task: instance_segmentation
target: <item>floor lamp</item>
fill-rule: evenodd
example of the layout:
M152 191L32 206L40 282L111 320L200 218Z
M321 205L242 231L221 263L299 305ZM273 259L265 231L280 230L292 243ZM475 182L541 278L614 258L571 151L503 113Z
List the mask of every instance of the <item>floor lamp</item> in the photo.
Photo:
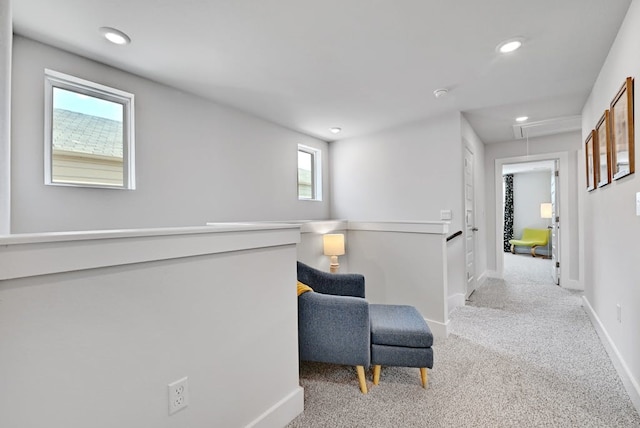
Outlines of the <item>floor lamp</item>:
M541 218L546 219L552 219L553 215L553 207L551 203L540 203L540 212ZM547 257L550 258L552 257L551 252L551 231L552 227L550 223L547 227L549 229L549 233L547 245L548 254Z

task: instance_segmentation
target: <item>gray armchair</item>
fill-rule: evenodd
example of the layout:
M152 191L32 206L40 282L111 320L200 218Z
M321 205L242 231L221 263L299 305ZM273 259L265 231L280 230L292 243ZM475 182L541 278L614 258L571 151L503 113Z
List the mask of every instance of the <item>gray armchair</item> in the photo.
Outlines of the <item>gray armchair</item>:
M364 371L370 364L370 332L369 303L364 299L365 289L364 276L359 274L341 274L322 272L298 261L297 266L297 277L299 281L311 287L314 291L304 293L298 297L298 313L299 355L301 360L356 366L361 392L367 393Z

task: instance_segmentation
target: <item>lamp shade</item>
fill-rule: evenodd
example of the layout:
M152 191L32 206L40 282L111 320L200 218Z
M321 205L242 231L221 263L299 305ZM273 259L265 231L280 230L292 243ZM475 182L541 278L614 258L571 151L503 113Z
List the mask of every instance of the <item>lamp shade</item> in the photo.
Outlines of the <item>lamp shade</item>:
M325 234L323 237L324 255L332 256L345 255L344 238L344 234Z
M540 212L541 218L548 219L552 218L552 204L550 203L541 203L540 208Z

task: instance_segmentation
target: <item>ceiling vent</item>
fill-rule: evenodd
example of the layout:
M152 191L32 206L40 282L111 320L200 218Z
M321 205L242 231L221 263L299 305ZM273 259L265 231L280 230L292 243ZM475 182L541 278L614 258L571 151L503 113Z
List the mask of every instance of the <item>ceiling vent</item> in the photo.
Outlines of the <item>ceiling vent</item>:
M521 139L545 136L567 132L581 130L582 121L581 116L572 116L562 117L532 122L527 122L513 125L514 135L516 139Z

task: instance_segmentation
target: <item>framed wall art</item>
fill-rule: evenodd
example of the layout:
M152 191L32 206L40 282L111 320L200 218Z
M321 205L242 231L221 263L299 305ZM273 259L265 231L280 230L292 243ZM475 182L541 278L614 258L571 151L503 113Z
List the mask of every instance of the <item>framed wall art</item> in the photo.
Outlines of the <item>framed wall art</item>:
M597 157L597 162L598 168L596 174L597 187L602 187L610 183L612 178L610 157L611 158L610 125L610 117L609 110L606 110L596 125L595 140L594 144L595 148L595 157Z
M585 141L586 174L587 186L587 190L591 191L595 189L597 184L596 177L596 165L597 159L594 155L594 144L596 137L596 131L592 130L589 135Z
M611 164L612 178L616 180L633 173L635 168L634 135L634 110L633 112L634 98L633 90L634 82L634 78L628 77L612 101L610 107L611 145Z

